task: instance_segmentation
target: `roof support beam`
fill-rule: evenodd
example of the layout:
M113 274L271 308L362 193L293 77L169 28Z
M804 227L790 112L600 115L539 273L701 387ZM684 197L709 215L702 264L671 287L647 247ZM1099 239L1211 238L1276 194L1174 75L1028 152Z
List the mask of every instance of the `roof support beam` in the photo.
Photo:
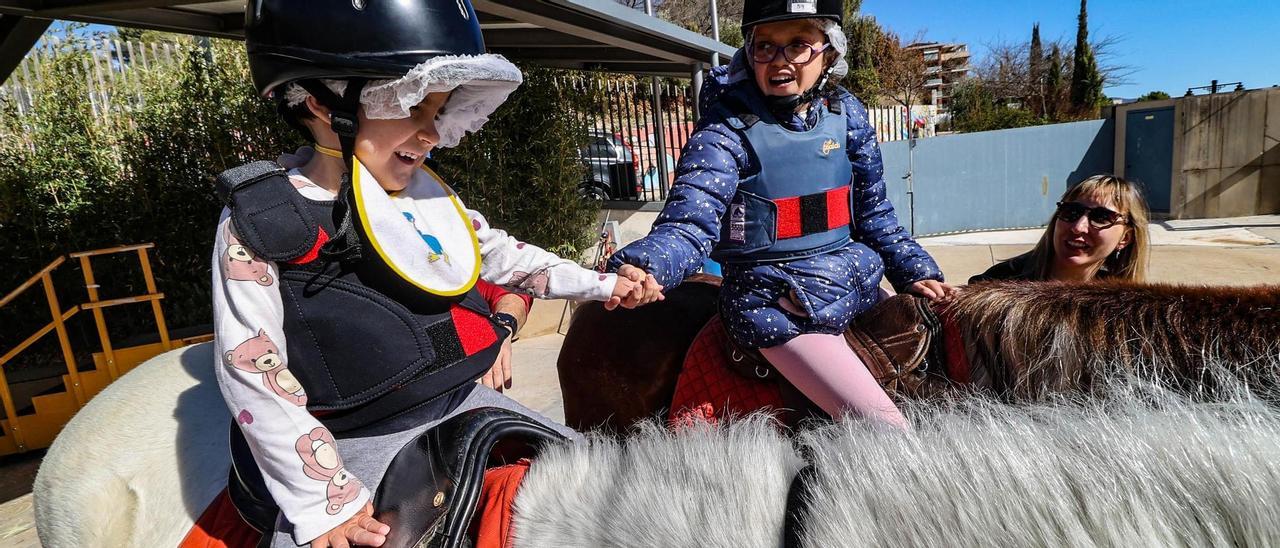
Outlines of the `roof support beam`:
M240 18L226 19L220 16L173 9L153 8L154 9L125 10L88 14L74 14L72 19L87 22L149 29L188 34L238 39L243 39L240 33L243 25L235 23Z
M200 0L61 0L44 0L37 3L39 7L33 10L33 15L45 17L56 18L72 14L88 15L103 12L130 9L141 9L176 6L186 4L194 4L201 3Z
M511 58L523 58L552 61L556 60L573 61L581 63L658 63L664 60L643 53L596 45L590 46L567 48L558 47L550 48L514 48L510 49L495 47L489 49Z
M53 21L49 19L45 19L12 15L0 15L0 74L5 79L17 68L25 56L36 43Z
M476 10L494 14L506 18L522 22L531 23L544 28L593 40L605 44L617 46L629 50L646 54L661 59L679 62L686 60L679 55L651 46L623 39L563 20L516 8L506 4L488 0L474 0L473 4ZM551 6L529 1L528 6L545 9Z

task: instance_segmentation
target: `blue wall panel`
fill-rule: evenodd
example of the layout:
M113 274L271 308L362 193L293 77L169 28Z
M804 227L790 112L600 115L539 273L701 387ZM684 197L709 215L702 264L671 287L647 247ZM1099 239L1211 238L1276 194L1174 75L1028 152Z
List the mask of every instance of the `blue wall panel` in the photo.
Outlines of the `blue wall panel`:
M925 235L952 232L1042 226L1048 219L1058 198L1067 188L1092 175L1112 172L1114 168L1114 124L1110 119L947 136L918 140L915 152L915 235ZM905 176L908 171L908 142L900 141L882 144L888 193L903 226L910 227L910 213Z

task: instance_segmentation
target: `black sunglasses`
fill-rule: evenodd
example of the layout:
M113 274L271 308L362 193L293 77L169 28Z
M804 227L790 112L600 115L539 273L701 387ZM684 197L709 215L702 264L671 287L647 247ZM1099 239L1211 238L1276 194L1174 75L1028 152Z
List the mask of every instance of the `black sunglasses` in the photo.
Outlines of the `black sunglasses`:
M1068 223L1075 223L1083 216L1087 215L1091 227L1098 230L1106 229L1116 224L1123 224L1127 222L1127 216L1102 206L1092 207L1076 202L1058 202L1055 217L1059 220Z

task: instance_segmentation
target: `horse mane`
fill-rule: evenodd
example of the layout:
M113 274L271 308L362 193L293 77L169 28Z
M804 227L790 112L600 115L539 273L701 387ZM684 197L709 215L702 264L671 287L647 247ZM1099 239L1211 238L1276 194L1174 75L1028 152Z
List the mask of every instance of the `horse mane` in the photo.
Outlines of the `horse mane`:
M1273 546L1280 537L1273 524L1280 522L1280 460L1280 408L1248 398L1199 403L1157 392L1116 394L1114 398L1007 405L981 397L909 404L907 411L915 426L908 434L856 418L816 427L789 441L774 424L757 416L668 431L649 422L624 440L592 435L587 444L548 447L533 463L515 499L512 526L519 547L604 546L773 548L785 545L784 531L791 526L801 547L976 546Z
M1036 398L1052 392L1100 387L1104 380L1129 376L1153 381L1188 393L1241 387L1268 394L1280 387L1280 286L1218 287L1103 281L1086 283L1050 282L1002 282L975 284L964 288L944 312L962 337L975 384L1018 398Z

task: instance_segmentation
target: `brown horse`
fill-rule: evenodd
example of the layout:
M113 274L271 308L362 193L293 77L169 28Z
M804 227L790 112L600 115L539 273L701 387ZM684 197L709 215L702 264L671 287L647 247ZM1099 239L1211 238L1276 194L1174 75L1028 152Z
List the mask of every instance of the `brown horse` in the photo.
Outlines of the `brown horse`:
M895 398L913 400L978 391L1009 401L1037 401L1057 392L1111 388L1117 379L1139 379L1186 394L1209 398L1223 390L1247 389L1270 400L1280 386L1280 286L1240 288L1137 284L1122 282L1065 283L1045 282L1000 282L971 285L945 306L929 306L917 297L899 296L884 301L852 326L845 337ZM567 425L582 430L598 427L619 432L669 407L690 344L715 312L719 278L701 275L669 291L665 301L633 310L605 311L597 302L579 308L573 319L558 362Z

